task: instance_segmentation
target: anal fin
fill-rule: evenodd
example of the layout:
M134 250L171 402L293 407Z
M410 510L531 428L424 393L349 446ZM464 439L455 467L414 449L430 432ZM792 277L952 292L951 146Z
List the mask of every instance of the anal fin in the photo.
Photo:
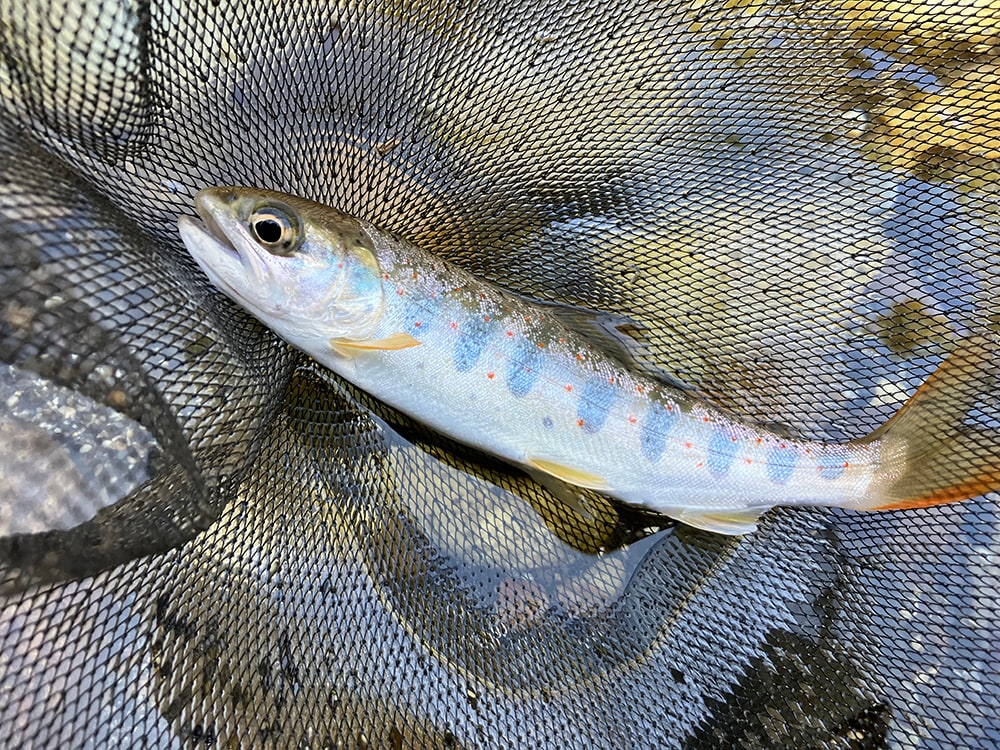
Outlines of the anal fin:
M329 343L332 349L343 356L351 357L365 351L393 351L405 349L421 345L421 342L409 334L402 332L398 332L384 338L359 340L343 338L331 339Z
M609 491L610 487L604 478L560 463L536 457L529 457L526 462L529 467L545 474L550 475L566 483L598 491Z
M579 515L587 519L597 519L597 514L593 504L584 493L581 487L565 482L549 474L529 468L528 473L534 480L547 489L549 493Z
M715 510L673 509L662 511L667 516L687 525L707 531L727 535L742 535L750 533L756 530L759 517L768 508L756 508L743 510Z

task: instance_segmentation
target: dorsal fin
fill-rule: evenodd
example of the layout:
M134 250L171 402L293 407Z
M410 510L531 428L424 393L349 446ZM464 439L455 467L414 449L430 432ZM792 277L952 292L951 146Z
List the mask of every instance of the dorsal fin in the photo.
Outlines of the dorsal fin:
M562 325L580 336L602 353L627 368L638 370L674 388L693 395L696 391L694 387L666 371L651 364L648 347L642 340L648 327L626 315L601 311L565 303L545 301L521 295L514 295L526 303L542 309L549 316L558 320ZM626 331L635 331L634 336Z

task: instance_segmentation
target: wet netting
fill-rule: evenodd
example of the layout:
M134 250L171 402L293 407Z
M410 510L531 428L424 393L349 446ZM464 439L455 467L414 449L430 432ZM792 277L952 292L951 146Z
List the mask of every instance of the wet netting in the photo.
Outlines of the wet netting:
M647 363L746 421L805 438L839 442L865 435L892 415L961 340L994 341L1000 273L1000 4L982 2L722 0L659 3L227 0L169 2L0 0L0 744L4 747L545 748L985 748L1000 745L1000 532L995 494L955 504L882 513L779 507L745 538L704 533L594 495L588 515L576 512L515 468L422 428L293 350L213 288L184 249L175 225L202 186L239 183L309 197L371 221L517 293L630 316ZM958 429L1000 430L1000 389L989 372L989 383Z

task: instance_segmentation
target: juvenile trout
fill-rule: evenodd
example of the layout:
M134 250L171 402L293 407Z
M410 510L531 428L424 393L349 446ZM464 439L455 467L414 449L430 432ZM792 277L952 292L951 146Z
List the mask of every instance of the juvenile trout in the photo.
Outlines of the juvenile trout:
M243 187L219 187L199 191L194 202L203 222L181 216L178 229L188 250L213 283L285 340L377 398L446 435L525 468L551 485L585 487L694 526L731 535L752 531L760 514L775 505L835 506L863 510L902 509L963 500L1000 487L1000 439L996 434L962 427L968 413L993 382L990 349L982 338L965 340L891 420L869 436L844 444L799 441L732 419L711 405L632 370L566 321L557 308L515 296L373 226L329 207L289 195Z

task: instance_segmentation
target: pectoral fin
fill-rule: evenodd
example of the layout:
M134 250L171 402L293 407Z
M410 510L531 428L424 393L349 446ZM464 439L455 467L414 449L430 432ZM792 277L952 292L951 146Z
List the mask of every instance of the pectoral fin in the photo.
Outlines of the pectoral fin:
M370 339L360 340L341 338L331 339L329 343L332 349L343 356L350 357L366 351L392 351L405 349L421 345L421 341L404 332L399 332L381 339Z

